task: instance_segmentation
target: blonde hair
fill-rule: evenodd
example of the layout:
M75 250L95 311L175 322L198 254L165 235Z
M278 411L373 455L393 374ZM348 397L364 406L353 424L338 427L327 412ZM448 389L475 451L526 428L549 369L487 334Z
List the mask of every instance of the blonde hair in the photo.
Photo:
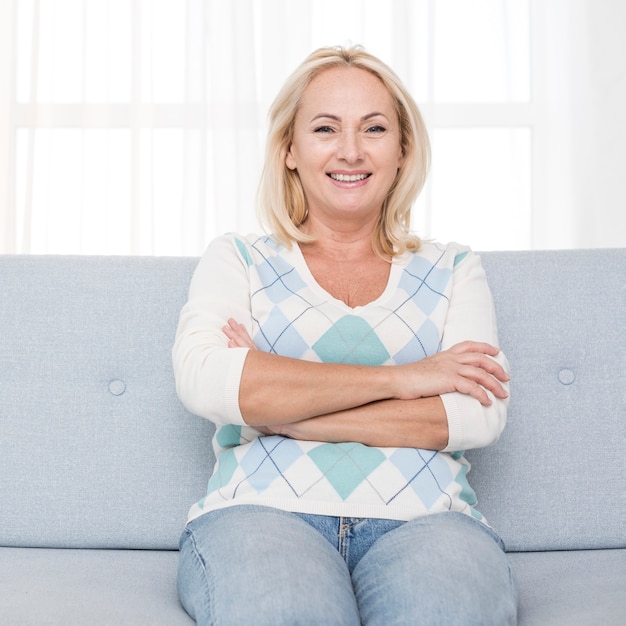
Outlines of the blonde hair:
M380 256L386 259L420 247L420 239L409 231L411 208L425 182L430 162L430 145L426 128L417 105L395 73L385 64L359 46L349 48L331 47L321 48L309 55L287 80L275 99L270 109L265 162L258 189L258 211L260 220L280 242L288 246L294 242L307 243L315 240L298 229L306 218L308 210L304 191L297 171L287 168L285 161L293 139L294 121L305 89L314 78L325 70L338 67L357 68L370 72L383 83L393 98L399 120L403 163L383 204L380 218L373 234L372 248Z

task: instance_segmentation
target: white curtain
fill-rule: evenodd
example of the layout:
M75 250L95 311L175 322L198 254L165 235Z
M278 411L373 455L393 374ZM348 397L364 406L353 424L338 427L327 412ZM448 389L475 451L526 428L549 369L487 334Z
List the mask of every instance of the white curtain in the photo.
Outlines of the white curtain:
M543 110L541 124L537 131L536 147L545 157L544 167L536 172L536 193L544 197L543 206L537 207L533 239L537 247L626 247L626 106L626 4L620 0L550 0L544 4L536 2L540 13L538 38L537 87Z
M621 171L626 161L626 130L623 112L626 101L626 47L619 27L626 22L626 4L613 0L393 0L0 0L0 253L53 253L198 255L212 237L227 231L258 231L254 210L256 186L262 162L266 111L285 77L314 47L358 42L394 67L419 101L432 134L434 161L429 183L415 210L414 226L421 235L460 240L478 249L626 246L626 183Z

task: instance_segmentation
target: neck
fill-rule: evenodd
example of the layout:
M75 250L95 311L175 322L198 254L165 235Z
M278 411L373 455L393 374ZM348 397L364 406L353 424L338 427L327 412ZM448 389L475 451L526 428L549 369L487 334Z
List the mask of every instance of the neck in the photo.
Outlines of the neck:
M353 258L361 256L368 256L373 254L372 245L372 237L377 221L369 221L365 223L344 222L329 224L310 215L300 228L304 233L315 236L315 241L310 244L306 244L306 247L317 252L322 252L335 258L340 257L348 257Z

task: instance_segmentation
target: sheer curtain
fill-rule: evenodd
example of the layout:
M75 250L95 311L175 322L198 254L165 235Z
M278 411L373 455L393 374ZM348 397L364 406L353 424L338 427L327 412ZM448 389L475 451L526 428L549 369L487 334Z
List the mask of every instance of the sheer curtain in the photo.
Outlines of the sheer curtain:
M619 163L626 157L624 46L618 26L626 16L619 0L381 0L59 0L1 0L0 17L0 253L40 253L198 255L211 238L226 231L258 231L254 211L256 186L262 163L266 111L283 80L301 59L318 46L358 42L394 67L419 101L431 133L434 161L428 185L415 209L414 227L421 235L463 241L478 249L626 245L625 190Z
M542 104L535 139L535 150L538 166L534 170L533 192L542 200L537 203L533 239L536 247L626 247L626 114L626 39L623 34L626 21L626 4L620 0L550 0L544 3L536 1L537 21L535 72L536 99Z

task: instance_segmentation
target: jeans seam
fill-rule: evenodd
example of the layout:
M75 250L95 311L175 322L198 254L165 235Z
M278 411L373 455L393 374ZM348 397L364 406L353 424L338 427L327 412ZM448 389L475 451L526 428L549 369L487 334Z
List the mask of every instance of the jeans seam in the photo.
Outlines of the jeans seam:
M340 517L339 520L338 545L338 549L339 553L344 560L347 561L348 551L349 536L348 535L350 529L350 525L346 522L344 517Z
M353 517L340 517L339 521L338 544L337 548L340 555L347 564L349 563L351 536L351 530L362 523L367 520L361 517L357 518Z
M213 588L212 580L208 573L206 563L202 556L201 552L198 550L193 531L189 531L188 540L191 541L192 554L198 563L204 576L206 583L205 590L206 588L206 605L208 609L211 624L216 624L216 621L213 608L213 603L211 600L212 595L211 591Z

